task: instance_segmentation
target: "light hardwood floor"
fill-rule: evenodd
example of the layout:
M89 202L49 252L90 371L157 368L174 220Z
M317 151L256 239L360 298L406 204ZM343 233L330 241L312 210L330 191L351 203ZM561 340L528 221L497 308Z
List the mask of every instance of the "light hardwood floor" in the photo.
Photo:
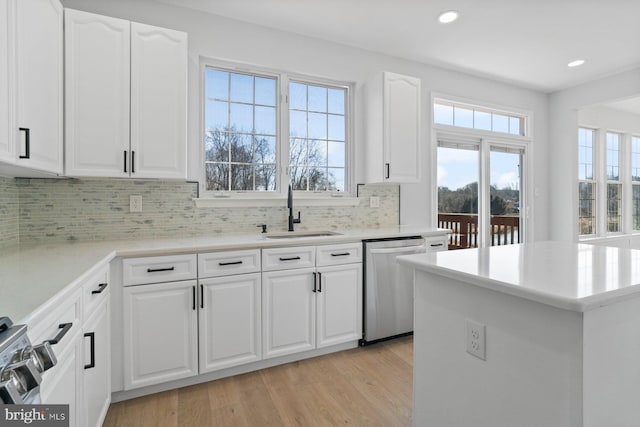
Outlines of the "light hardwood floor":
M296 362L254 372L112 404L103 427L136 427L267 426L410 426L412 422L412 388L413 342L411 336L374 345Z

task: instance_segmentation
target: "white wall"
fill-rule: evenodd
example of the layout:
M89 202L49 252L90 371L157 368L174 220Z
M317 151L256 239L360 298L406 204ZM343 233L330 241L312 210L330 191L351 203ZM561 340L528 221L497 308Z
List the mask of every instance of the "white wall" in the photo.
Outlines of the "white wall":
M577 241L578 236L577 223L577 157L578 111L583 108L611 101L624 99L640 95L640 67L622 73L551 94L549 100L549 142L548 163L550 167L550 211L549 233L552 240L569 241Z
M381 75L384 70L421 78L423 93L423 142L422 159L424 167L420 184L401 185L401 223L430 225L432 207L432 175L430 170L432 150L430 130L431 122L430 96L432 92L470 99L478 102L531 111L534 117L533 133L535 140L533 145L534 187L536 191L533 227L537 241L548 237L548 184L546 163L549 156L547 148L547 95L515 86L346 46L250 24L147 0L63 0L64 6L189 32L189 113L188 126L190 179L198 180L200 127L199 60L200 56L256 65L262 67L355 83L355 138L357 146L357 159L366 159L365 152L382 140L382 125L376 122L382 113L370 110L373 105L365 94L370 91L372 82L380 81L379 90L382 91ZM365 167L360 160L356 172L357 182L364 182Z

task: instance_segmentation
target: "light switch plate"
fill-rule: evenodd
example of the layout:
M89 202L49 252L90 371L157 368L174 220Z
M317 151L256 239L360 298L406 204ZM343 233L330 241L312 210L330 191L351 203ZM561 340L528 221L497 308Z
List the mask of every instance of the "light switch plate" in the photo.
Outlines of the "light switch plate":
M130 195L130 212L142 212L142 196L140 195Z
M371 198L370 196L370 207L372 208L376 208L380 207L380 198L376 196L372 196Z

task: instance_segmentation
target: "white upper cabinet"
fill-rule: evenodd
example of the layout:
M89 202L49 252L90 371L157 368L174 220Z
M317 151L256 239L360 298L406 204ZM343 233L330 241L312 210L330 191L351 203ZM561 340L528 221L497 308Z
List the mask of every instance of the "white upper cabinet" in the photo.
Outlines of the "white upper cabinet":
M65 60L66 96L65 100L66 122L66 174L77 176L104 176L125 177L129 175L124 169L125 153L129 151L130 59L130 21L73 10L65 9Z
M365 90L367 99L367 118L366 137L368 146L365 155L365 166L367 182L381 182L412 183L419 182L421 177L421 128L422 124L421 109L421 79L388 72L383 72L382 77L382 86L379 75L367 83Z
M30 176L29 169L54 174L61 174L63 166L62 126L63 74L63 8L59 0L0 0L0 159L3 163L2 169L8 174L16 176Z
M182 179L186 177L187 34L181 32L68 9L66 13L66 174L72 176L91 176Z
M135 23L131 25L131 144L133 169L136 177L149 178L186 178L186 149L187 51L187 37L186 33Z

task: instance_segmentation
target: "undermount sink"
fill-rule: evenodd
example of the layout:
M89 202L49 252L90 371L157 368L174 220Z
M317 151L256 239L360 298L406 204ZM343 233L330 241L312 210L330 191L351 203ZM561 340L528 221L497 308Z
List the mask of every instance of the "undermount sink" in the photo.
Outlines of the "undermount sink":
M342 233L335 232L331 231L293 231L295 232L276 233L272 234L270 233L265 236L265 238L270 239L283 239L294 238L317 237L334 236L338 235L342 235Z

